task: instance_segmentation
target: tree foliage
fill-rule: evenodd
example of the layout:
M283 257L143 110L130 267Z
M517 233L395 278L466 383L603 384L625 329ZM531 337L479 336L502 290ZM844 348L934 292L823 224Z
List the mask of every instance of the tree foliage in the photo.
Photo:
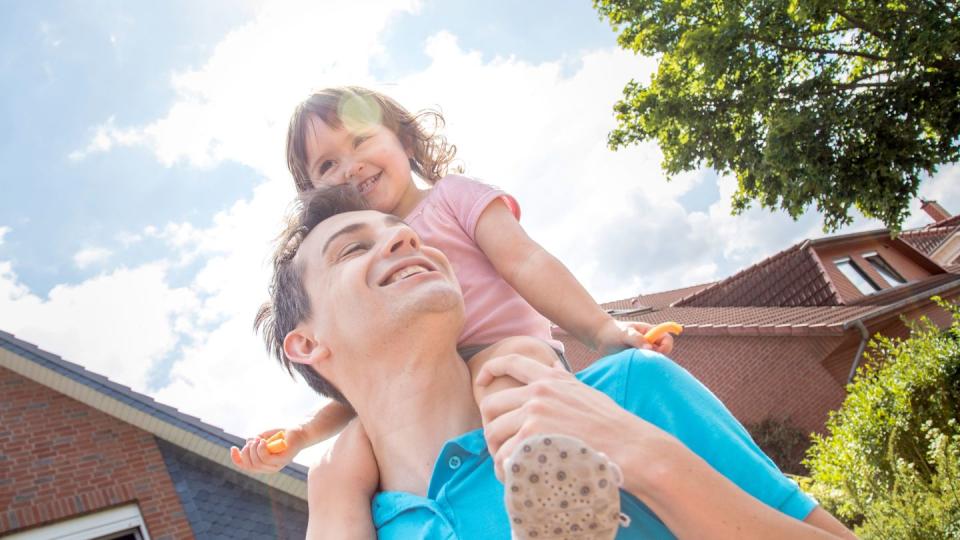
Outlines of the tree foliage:
M813 203L824 216L827 231L851 222L850 206L898 231L923 178L942 164L957 161L960 130L960 1L945 0L594 0L595 7L617 29L620 47L661 59L649 86L631 80L615 108L618 126L608 137L612 149L655 138L664 153L663 167L669 175L706 165L724 173L735 173L739 186L733 200L734 212L743 212L755 199L762 207L785 210L795 219Z
M905 340L878 339L871 344L870 360L858 373L840 410L831 415L827 425L827 436L815 436L805 462L811 472L808 488L826 508L856 527L855 531L861 538L936 539L960 538L960 307L941 303L953 316L953 325L942 332L926 319L913 328L911 336Z

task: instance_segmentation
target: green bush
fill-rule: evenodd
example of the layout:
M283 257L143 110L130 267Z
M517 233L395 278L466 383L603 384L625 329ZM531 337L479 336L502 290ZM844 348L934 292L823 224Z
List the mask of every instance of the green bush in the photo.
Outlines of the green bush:
M807 470L802 463L804 453L809 443L808 437L788 419L767 418L759 422L745 425L752 438L768 457L785 473L793 475L807 474Z
M907 539L960 539L960 338L960 307L933 299L953 316L952 326L942 331L925 318L911 328L911 336L904 340L878 337L871 341L867 362L859 369L841 409L829 415L826 436L816 436L804 462L812 473L803 483L824 507L853 527L860 538Z

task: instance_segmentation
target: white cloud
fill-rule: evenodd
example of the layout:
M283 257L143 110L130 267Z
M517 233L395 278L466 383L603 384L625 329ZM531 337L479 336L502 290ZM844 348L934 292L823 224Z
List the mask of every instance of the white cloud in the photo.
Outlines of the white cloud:
M79 269L84 269L93 264L105 262L112 255L112 251L108 249L100 247L93 247L84 249L74 254L73 259L75 266Z
M81 150L74 150L68 154L68 159L75 162L81 161L91 154L103 153L108 152L117 146L122 147L134 146L143 142L145 138L144 134L139 130L118 128L115 125L115 119L112 115L105 123L95 127L93 136L85 148Z
M0 226L0 245L2 245L3 244L5 235L11 231L11 228L9 227L4 226Z
M696 172L680 175L668 183L659 166L662 156L653 142L611 153L605 136L615 126L611 108L629 78L647 78L655 62L616 49L589 51L576 56L578 68L570 71L570 58L535 65L510 56L485 60L479 52L462 50L454 35L440 31L425 44L429 67L387 84L370 74L371 58L384 52L382 40L394 15L419 9L415 1L372 3L267 4L253 21L229 33L200 68L171 76L177 99L164 116L143 126L117 128L112 117L95 129L89 145L71 155L74 160L125 145L145 145L161 163L208 167L227 161L248 165L265 177L249 199L238 201L204 228L188 223L157 224L132 237L161 238L173 253L170 263L118 270L75 286L55 288L48 300L39 299L18 283L8 263L0 263L0 327L24 331L26 338L106 375L142 385L149 367L165 356L173 355L170 384L153 392L155 397L240 435L296 422L320 403L303 383L293 384L266 354L251 330L252 315L266 293L268 248L293 193L283 154L286 124L293 105L313 88L346 83L368 85L385 91L411 109L440 105L448 121L447 135L457 146L469 173L506 188L521 201L526 229L569 266L601 301L716 279L802 239L819 235L820 219L811 213L794 222L784 215L753 209L738 217L729 216L733 181ZM703 212L689 211L679 200L684 194L708 181L718 183L722 197ZM931 197L959 201L957 168L948 168L926 185ZM197 261L201 269L187 286L171 288L167 272ZM33 327L13 325L16 321L45 321Z
M178 318L191 318L198 304L195 295L187 289L170 288L164 265L156 263L130 269L122 268L76 285L58 285L51 290L47 299L36 297L19 281L9 262L0 261L0 328L89 369L141 391L145 391L149 370L159 361L176 349L182 337L175 329Z
M143 236L139 234L122 231L115 234L114 237L123 247L129 247L139 243L143 240Z

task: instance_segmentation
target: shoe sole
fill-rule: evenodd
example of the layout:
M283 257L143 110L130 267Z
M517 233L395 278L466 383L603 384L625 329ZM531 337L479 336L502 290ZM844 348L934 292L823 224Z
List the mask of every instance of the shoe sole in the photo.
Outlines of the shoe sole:
M561 435L538 435L525 439L507 460L505 467L505 501L515 539L522 540L535 539L610 540L615 537L621 523L619 486L621 482L619 470L605 455L594 450L577 438Z

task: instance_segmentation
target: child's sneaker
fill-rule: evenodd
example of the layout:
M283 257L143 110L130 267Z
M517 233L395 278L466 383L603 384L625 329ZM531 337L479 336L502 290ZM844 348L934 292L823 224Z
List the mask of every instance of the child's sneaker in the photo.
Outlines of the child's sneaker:
M621 523L628 524L627 517L620 512L619 486L623 483L619 468L603 454L595 451L577 438L561 435L538 435L525 439L505 463L505 500L514 538L522 540L533 539L591 539L606 540L614 538Z

